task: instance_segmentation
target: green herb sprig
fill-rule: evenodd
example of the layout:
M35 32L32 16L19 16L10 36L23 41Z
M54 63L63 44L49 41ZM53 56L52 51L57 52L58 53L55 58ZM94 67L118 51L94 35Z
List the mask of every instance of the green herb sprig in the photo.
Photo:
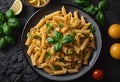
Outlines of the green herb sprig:
M14 10L9 9L5 12L1 12L0 10L0 50L3 49L9 45L14 45L15 43L14 34L13 34L15 29L19 29L21 27L19 19L16 17L13 11Z
M98 22L98 24L102 26L106 25L106 19L104 14L104 10L107 9L107 8L109 4L108 0L100 0L100 3L99 1L98 6L96 6L90 3L90 0L74 0L75 4L80 5L78 6L84 7L84 9L83 7L84 11L95 17L97 22ZM84 4L84 5L83 6L83 4Z
M53 37L49 37L47 38L47 42L51 44L54 44L54 48L55 52L59 52L57 51L61 50L62 46L62 44L66 44L71 43L74 41L74 36L70 35L67 35L63 36L62 33L59 32L55 30L54 32L54 36Z

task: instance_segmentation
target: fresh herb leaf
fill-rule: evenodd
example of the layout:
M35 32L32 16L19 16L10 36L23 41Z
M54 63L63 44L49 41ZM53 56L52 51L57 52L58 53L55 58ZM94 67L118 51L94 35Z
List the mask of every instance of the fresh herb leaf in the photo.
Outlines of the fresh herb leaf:
M58 22L58 27L61 28L63 27L63 24L59 23Z
M88 6L90 4L90 0L74 0L74 3L81 6Z
M54 48L55 52L58 52L62 47L62 43L66 43L64 44L69 43L74 41L74 36L72 36L68 35L63 37L61 33L57 31L54 31L54 36L52 37L48 37L47 40L48 43L54 44Z
M101 0L98 5L98 8L101 10L105 10L108 6L109 5L108 0Z
M51 57L51 53L49 52L47 52L45 56L46 59L49 59Z
M64 44L70 43L74 41L74 36L67 35L62 38L62 43L66 43Z
M106 20L104 15L102 11L99 11L96 16L96 19L99 25L104 26L106 24Z
M47 40L48 43L53 43L53 44L57 41L52 37L48 37Z
M4 37L0 37L0 49L4 48L6 43L5 38Z
M90 5L85 8L84 9L86 12L94 16L95 15L97 14L98 10L98 8L97 7L93 5Z
M54 66L54 70L60 70L61 69L60 66L54 65L53 68Z
M93 33L95 33L95 30L93 26L91 24L90 29L90 31Z
M54 48L55 52L59 52L57 51L61 50L62 46L62 43L56 43L55 45L54 43Z
M55 30L54 32L54 36L57 41L60 41L58 40L62 39L63 36L61 35L63 34Z

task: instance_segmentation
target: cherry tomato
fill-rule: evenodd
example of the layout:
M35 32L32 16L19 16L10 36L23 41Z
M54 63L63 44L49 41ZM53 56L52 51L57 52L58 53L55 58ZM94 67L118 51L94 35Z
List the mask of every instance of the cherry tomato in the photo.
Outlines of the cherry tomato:
M104 74L103 70L99 69L97 69L93 71L92 76L95 80L101 80L103 78Z

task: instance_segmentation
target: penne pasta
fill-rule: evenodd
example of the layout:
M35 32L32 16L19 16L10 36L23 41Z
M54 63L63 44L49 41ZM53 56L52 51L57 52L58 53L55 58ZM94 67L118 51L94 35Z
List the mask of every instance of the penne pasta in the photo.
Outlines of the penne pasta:
M61 12L62 11L57 11L53 13L45 16L45 20L47 20L51 19L55 16L59 15Z
M90 27L91 23L86 20L83 16L79 16L78 10L72 13L73 12L67 12L66 8L63 5L61 9L62 10L59 10L50 14L49 14L44 17L33 27L32 27L28 33L29 35L30 33L30 37L27 38L25 44L28 48L27 53L31 60L32 64L32 65L44 70L47 73L51 75L60 75L70 73L75 73L79 71L82 67L83 65L87 65L89 64L89 60L92 54L93 49L95 49L95 38L93 34L90 30Z
M89 37L88 39L87 37L81 45L80 50L83 51L86 47L89 41Z
M67 14L66 10L64 6L62 6L62 10L61 10L63 15L66 16Z
M53 75L57 75L66 74L66 72L67 70L62 69L64 70L54 71L53 70Z
M70 73L74 73L78 72L78 69L67 69L67 72Z
M46 51L47 50L42 50L42 52L39 59L39 60L40 65L43 61L45 57Z

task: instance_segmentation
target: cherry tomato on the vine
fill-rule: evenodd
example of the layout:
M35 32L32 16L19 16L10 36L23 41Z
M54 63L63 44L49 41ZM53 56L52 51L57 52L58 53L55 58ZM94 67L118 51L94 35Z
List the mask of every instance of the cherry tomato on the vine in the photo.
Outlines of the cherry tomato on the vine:
M99 69L95 69L92 74L92 77L96 80L101 80L103 78L104 74L103 70Z

